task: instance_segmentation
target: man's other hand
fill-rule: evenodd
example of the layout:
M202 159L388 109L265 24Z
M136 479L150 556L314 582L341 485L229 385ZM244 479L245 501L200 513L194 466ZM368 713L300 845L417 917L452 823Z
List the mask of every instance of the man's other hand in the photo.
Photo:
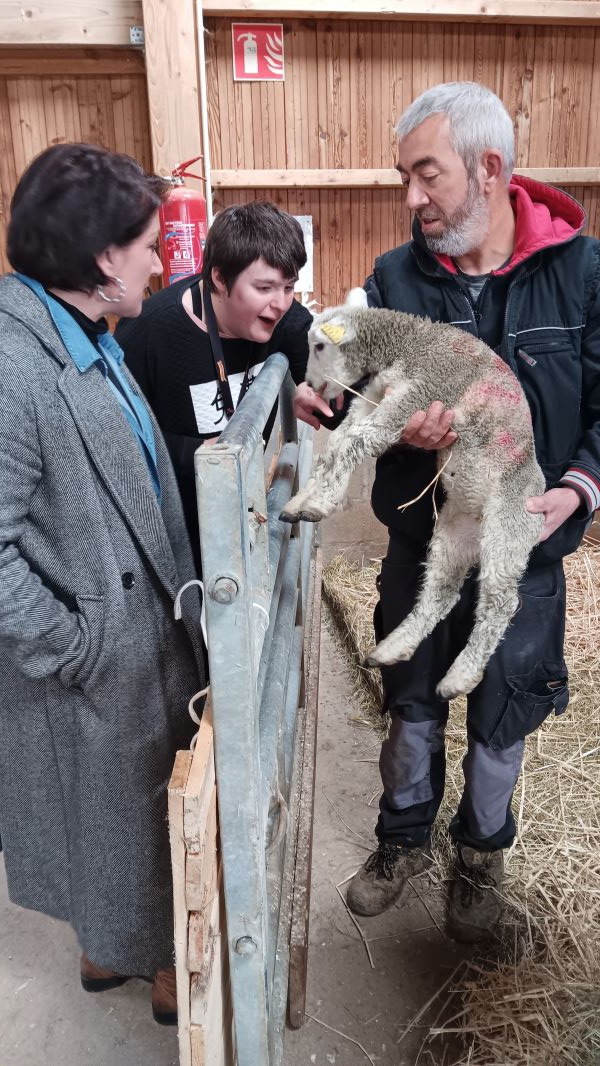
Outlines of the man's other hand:
M451 446L457 439L458 435L451 427L455 412L451 409L445 409L443 404L439 401L435 401L427 411L417 411L408 421L400 437L400 442L427 450L438 450Z
M572 515L582 504L581 498L575 490L564 485L547 491L542 495L528 498L526 502L526 509L531 513L540 513L544 515L544 526L539 541L541 543L550 537L562 523Z

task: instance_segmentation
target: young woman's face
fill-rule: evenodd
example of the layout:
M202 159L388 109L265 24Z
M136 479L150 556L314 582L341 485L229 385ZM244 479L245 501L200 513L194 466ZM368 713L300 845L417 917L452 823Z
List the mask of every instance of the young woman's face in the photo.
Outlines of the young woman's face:
M269 266L263 259L259 258L242 271L235 280L229 293L217 270L213 270L213 282L216 290L213 301L219 331L226 337L245 339L259 343L265 343L270 339L277 324L290 307L293 299L294 287L297 277L285 278L280 270Z
M114 303L114 312L120 316L135 317L140 314L145 293L150 277L161 275L162 265L157 253L157 245L159 230L158 211L156 211L140 236L124 247L111 246L99 259L99 265L108 276L121 278L126 290L119 303ZM119 295L119 287L110 282L103 286L107 295Z

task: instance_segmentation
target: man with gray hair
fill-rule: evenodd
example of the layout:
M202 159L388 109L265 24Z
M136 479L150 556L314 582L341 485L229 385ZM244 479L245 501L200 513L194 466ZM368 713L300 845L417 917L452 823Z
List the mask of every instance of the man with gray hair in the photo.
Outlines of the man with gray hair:
M537 457L546 478L546 492L527 501L528 510L545 515L544 531L520 586L520 606L503 641L488 664L483 680L468 698L464 790L449 829L456 849L448 923L449 934L460 940L478 941L496 926L502 912L503 850L511 845L516 831L510 804L522 762L525 738L552 712L562 714L569 701L563 647L565 615L564 556L576 550L600 498L600 241L580 235L586 220L582 207L566 193L529 179L513 176L514 138L511 119L499 98L476 83L453 83L433 87L416 99L397 122L398 166L414 218L412 240L378 258L365 286L371 306L390 308L452 324L487 342L519 377L531 409ZM478 574L468 577L458 604L409 661L382 669L386 706L392 722L379 759L383 787L376 833L380 844L349 885L348 904L357 914L377 915L401 897L409 877L427 869L430 859L430 832L444 792L447 705L434 690L472 630ZM418 496L435 475L435 452L454 443L453 413L438 402L409 420L398 445L379 460L371 499L376 516L389 528L390 542L382 567L375 625L378 640L392 631L412 609L434 520L432 493ZM333 412L305 383L297 389L296 413L314 425ZM415 498L417 502L402 511L397 506Z

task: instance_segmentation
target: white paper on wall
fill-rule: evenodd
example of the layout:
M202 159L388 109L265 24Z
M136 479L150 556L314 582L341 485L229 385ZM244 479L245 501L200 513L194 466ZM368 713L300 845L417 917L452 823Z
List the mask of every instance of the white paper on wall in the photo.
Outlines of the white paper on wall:
M314 292L313 261L313 224L311 215L303 215L301 216L294 216L302 227L307 256L307 261L304 267L300 270L298 280L295 286L295 292L306 294Z

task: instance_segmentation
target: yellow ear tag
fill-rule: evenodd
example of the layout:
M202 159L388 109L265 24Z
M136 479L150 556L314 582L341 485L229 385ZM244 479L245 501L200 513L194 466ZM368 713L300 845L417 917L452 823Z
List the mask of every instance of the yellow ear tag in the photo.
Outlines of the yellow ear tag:
M334 344L339 345L345 333L345 327L342 325L337 325L330 323L321 326L322 331Z

